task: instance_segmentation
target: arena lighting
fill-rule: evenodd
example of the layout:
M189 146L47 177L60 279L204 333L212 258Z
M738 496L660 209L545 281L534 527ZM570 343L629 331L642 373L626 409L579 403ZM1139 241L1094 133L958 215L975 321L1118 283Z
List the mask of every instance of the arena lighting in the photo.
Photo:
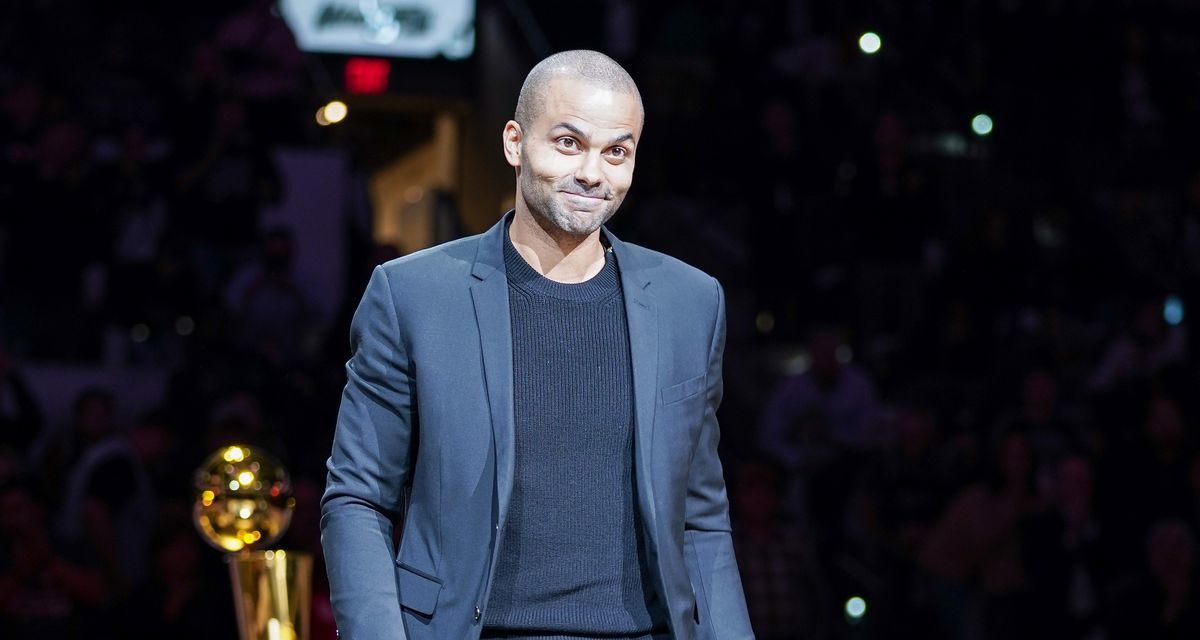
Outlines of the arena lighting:
M1165 322L1172 326L1178 326L1183 322L1185 315L1185 309L1182 299L1176 295L1170 295L1165 300L1163 306L1163 317Z
M881 37L877 34L869 31L862 34L858 41L859 46L862 51L867 54L876 54L880 49L882 44Z
M317 111L315 119L320 126L326 126L342 122L346 117L348 113L347 105L343 102L338 100L333 100L323 106Z
M387 89L391 67L391 63L385 59L356 57L348 60L344 67L345 88L349 94L376 95L384 93Z
M993 131L993 122L990 116L981 112L972 118L971 126L974 133L980 136L987 136Z
M846 601L845 606L845 612L848 618L852 622L857 622L865 615L867 607L866 602L862 597L857 596L853 596Z

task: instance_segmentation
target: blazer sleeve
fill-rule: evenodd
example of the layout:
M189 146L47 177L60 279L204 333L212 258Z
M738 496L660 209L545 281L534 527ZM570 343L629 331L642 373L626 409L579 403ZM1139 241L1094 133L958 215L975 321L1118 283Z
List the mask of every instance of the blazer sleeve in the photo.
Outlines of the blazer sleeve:
M336 622L342 640L406 640L397 591L394 560L393 525L403 508L403 491L411 470L416 424L415 382L413 368L401 332L394 293L384 268L376 267L351 323L352 355L346 366L347 382L342 396L328 468L327 486L322 499L321 535Z
M753 639L743 590L734 554L725 482L718 454L719 429L716 412L723 395L722 365L725 340L725 307L723 289L713 280L716 291L716 308L712 341L710 346L707 377L708 385L705 411L696 450L689 471L685 511L684 551L686 564L697 602L700 640L742 640Z

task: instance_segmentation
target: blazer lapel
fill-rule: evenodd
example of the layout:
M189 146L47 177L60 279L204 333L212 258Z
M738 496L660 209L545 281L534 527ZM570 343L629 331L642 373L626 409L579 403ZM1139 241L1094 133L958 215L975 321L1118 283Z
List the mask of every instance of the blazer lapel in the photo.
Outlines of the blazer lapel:
M515 454L512 335L507 283L503 262L503 243L511 212L481 237L472 274L478 280L470 287L482 349L485 380L494 439L499 526L505 520L514 482ZM649 548L657 553L657 517L653 483L652 445L658 384L658 303L647 289L651 280L626 246L605 229L604 233L614 251L620 272L629 332L635 403L635 444L634 448L638 503L649 539Z
M658 384L658 311L656 299L648 290L650 282L648 275L626 246L605 229L604 233L613 249L620 272L628 325L633 373L635 412L635 459L639 505L646 522L646 529L650 536L651 549L655 549L657 540L657 518L654 493L652 447Z
M507 281L503 264L503 244L509 215L481 236L472 273L477 280L471 287L471 292L483 358L484 374L493 433L496 471L498 517L502 522L506 515L514 480L515 455L512 336Z

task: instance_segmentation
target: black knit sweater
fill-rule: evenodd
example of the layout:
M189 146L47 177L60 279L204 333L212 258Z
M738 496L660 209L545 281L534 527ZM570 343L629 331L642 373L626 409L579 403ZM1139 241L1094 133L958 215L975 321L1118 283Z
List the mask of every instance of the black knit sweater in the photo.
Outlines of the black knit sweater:
M506 239L505 253L513 340L515 435L515 482L485 621L484 638L595 638L648 639L666 631L666 618L648 574L633 481L633 384L626 316L615 258L609 251L605 265L596 276L580 284L560 284L538 274Z

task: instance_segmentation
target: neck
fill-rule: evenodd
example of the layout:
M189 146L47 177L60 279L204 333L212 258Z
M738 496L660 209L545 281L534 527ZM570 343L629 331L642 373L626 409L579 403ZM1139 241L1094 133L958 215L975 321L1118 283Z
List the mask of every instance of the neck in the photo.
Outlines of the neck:
M543 222L525 208L518 206L509 230L511 240L517 251L528 264L544 277L557 282L569 284L584 282L597 274L605 264L604 247L600 240L600 229L585 236L572 235Z

